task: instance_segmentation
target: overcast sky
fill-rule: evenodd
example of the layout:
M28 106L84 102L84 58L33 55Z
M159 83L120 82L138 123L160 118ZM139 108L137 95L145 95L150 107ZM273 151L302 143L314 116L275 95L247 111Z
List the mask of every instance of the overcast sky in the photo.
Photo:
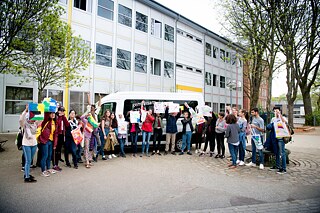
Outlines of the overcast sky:
M165 6L182 15L191 20L216 33L222 36L227 37L226 32L221 24L224 23L223 18L224 10L217 6L218 0L154 0ZM276 97L287 92L287 89L285 81L285 73L280 73L274 78L272 91L273 97Z

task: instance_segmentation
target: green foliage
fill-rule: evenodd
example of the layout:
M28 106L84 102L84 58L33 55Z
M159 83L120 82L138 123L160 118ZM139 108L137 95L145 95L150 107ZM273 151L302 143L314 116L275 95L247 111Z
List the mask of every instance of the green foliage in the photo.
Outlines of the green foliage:
M19 51L19 55L16 54L11 56L12 65L11 66L11 73L15 73L24 77L23 81L29 82L34 81L38 82L39 95L47 85L52 85L63 86L67 81L72 86L79 86L88 79L81 72L87 68L92 60L90 47L86 43L84 40L77 36L74 36L70 28L60 17L64 11L60 6L55 5L47 15L45 15L39 25L34 28L27 31L22 31L27 35L37 35L36 39L30 42L32 49L31 51L27 51L23 48ZM20 41L18 38L15 45L19 45Z
M305 115L305 125L314 126L314 125L316 126L320 126L320 111L315 111L311 114Z
M0 60L0 73L11 73L18 70L14 69L9 69L13 64L13 59L15 60L19 59L21 51L29 52L33 51L34 47L32 46L32 42L37 38L37 34L30 34L25 32L33 30L41 23L43 17L50 13L51 13L51 8L57 4L58 0L1 0L0 3Z

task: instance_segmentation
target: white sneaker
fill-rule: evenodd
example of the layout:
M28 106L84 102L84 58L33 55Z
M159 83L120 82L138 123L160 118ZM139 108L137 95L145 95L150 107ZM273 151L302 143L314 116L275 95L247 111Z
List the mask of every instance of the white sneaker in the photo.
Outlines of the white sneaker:
M112 159L112 155L109 155L108 158L111 159Z
M56 174L57 172L57 171L53 169L50 169L46 171L51 174Z
M45 171L41 173L41 176L45 177L49 177L50 175L50 173L46 171Z
M114 158L118 157L116 155L112 154L112 157Z
M199 153L198 152L197 148L195 151L195 154Z
M238 160L237 159L236 164L239 164L240 162L240 160Z
M244 164L247 166L256 167L256 164L255 164L251 162L247 164Z
M264 165L262 164L260 164L259 169L263 170L264 169Z
M239 166L241 166L245 165L244 161L240 161L239 164Z

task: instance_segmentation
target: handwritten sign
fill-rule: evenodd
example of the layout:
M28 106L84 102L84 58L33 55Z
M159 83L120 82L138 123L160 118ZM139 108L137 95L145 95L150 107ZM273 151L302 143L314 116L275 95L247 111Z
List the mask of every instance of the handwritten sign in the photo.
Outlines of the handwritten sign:
M163 102L155 102L154 105L154 113L165 113L165 106Z
M127 124L129 124L125 121L119 121L118 126L118 133L121 134L127 134Z
M130 111L130 122L133 123L140 123L140 112L138 111Z
M179 112L180 108L179 109L179 104L174 103L170 103L172 104L169 104L169 113L172 113Z
M146 119L147 115L147 111L143 110L141 110L141 120L143 123Z
M291 136L285 123L283 122L279 119L278 118L275 122L274 120L274 127L276 135L276 138L290 137Z
M205 106L199 107L199 113L203 115L204 116L212 117L212 108L206 105Z
M29 120L44 120L44 111L45 107L44 104L32 103L27 104L29 105L28 108L29 108L28 112L29 116Z

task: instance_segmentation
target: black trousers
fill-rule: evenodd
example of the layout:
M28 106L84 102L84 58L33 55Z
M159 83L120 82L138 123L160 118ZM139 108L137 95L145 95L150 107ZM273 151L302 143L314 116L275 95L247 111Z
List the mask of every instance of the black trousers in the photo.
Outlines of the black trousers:
M204 150L205 152L207 149L209 143L210 148L210 152L214 152L215 148L215 134L207 134L206 136Z
M63 134L59 134L58 136L58 140L57 145L55 150L53 150L53 154L52 157L53 155L52 161L54 166L58 166L59 162L61 158L61 154L62 146L63 146L65 142L65 138Z
M203 141L202 134L203 133L195 133L195 141L196 149L201 149L202 139Z
M70 165L69 158L69 153L73 154L72 155L72 158L74 166L77 166L77 158L76 153L77 149L77 145L74 143L73 138L66 138L64 153L65 161L67 165Z
M154 152L160 150L160 147L162 135L162 128L158 129L156 128L154 129L153 142L153 150ZM156 146L156 141L158 141L158 143Z
M220 154L224 156L225 155L225 151L224 138L224 133L216 133L216 137L217 143L218 154Z

